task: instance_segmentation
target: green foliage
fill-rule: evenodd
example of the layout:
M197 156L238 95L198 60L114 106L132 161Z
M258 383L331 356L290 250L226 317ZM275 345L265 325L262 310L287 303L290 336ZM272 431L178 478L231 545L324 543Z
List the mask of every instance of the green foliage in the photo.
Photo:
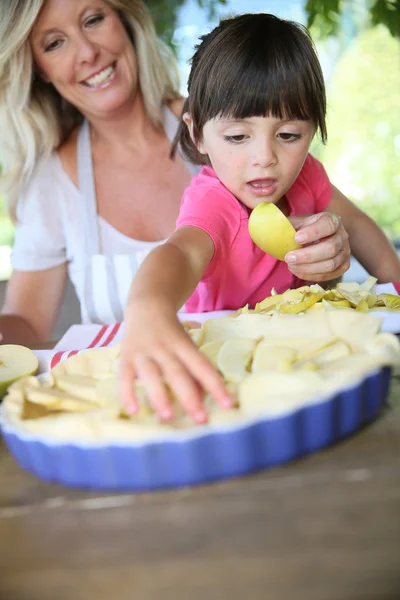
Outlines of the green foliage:
M320 34L324 37L336 34L339 26L340 18L340 0L307 0L305 9L307 16L307 25L309 28L314 25L318 27Z
M334 184L353 200L378 223L392 239L400 237L400 116L398 94L400 87L400 71L395 61L400 51L400 42L389 34L382 25L361 33L343 54L337 65L328 89L328 143L326 147L319 147L319 156L326 168Z
M353 5L358 3L353 0L307 0L305 9L307 16L307 25L309 28L314 25L318 28L323 36L336 35L338 31L342 13L352 8ZM400 37L400 0L368 0L369 14L370 25L375 26L380 24L385 26L390 32L393 37Z
M185 0L145 0L145 3L148 7L155 23L156 29L159 36L170 46L174 49L173 40L174 30L175 32L178 9L184 4ZM228 0L197 0L198 5L208 11L210 19L214 17L218 6L226 4Z

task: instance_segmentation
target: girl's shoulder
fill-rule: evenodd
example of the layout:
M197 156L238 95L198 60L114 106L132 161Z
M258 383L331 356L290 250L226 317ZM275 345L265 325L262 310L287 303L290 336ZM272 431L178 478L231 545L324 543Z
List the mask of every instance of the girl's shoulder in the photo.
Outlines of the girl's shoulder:
M228 229L235 234L240 226L242 221L247 217L244 207L220 181L211 167L203 166L199 174L193 178L190 184L186 189L183 196L178 222L185 225L197 223L210 224L213 230L219 227L223 229Z
M240 214L244 210L243 206L227 188L223 184L219 179L211 166L202 166L199 173L193 178L184 193L184 199L195 200L206 203L208 200L211 206L217 207L216 198L219 198L219 202L225 205L225 207L230 206L231 210Z

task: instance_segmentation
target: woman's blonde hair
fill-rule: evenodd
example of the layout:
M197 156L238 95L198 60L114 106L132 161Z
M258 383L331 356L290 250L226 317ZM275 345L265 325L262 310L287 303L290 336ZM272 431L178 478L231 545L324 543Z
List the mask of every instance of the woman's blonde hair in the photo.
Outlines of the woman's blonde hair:
M39 164L48 158L52 151L68 138L73 129L82 122L83 117L76 108L60 96L53 86L45 83L35 72L29 40L30 32L46 0L0 0L0 161L2 168L0 181L2 190L6 192L10 215L15 221L17 201L22 188L29 181ZM134 44L136 53L140 86L146 112L153 123L158 127L162 118L162 106L165 101L179 97L179 81L175 60L169 48L157 38L153 22L142 0L103 0L118 13Z

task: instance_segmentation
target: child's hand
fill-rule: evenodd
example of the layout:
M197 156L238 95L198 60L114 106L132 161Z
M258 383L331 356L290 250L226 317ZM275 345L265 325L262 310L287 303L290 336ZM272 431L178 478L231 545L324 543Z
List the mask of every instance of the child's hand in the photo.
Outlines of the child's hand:
M347 233L342 224L341 219L332 213L325 212L314 215L299 217L289 217L290 221L297 230L295 238L296 242L304 246L300 249L289 252L285 257L288 267L293 274L302 279L322 282L338 278L350 267L350 247Z
M132 306L125 323L125 334L121 349L120 368L121 386L124 404L128 412L133 414L139 407L134 392L134 377L140 378L151 403L161 420L168 421L174 416L166 387L166 383L193 420L199 424L208 421L202 400L203 389L210 393L220 407L229 408L233 403L222 378L215 368L197 348L183 328L174 312L169 311L165 303L154 300L149 302L137 302Z

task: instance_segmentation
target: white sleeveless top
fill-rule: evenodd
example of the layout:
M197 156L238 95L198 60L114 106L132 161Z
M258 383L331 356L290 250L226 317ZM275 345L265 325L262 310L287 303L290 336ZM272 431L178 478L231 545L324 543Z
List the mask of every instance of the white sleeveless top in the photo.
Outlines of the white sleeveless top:
M132 280L143 260L152 249L166 241L149 242L137 240L124 235L97 214L97 210L92 161L89 124L86 120L79 130L77 152L79 191L73 184L63 169L58 154L54 155L23 192L18 207L18 223L12 255L12 266L18 270L40 270L50 268L67 262L69 275L75 287L80 304L83 323L111 323L123 320L123 313ZM178 120L169 109L164 108L164 125L167 136L172 142L178 125ZM186 162L188 170L194 175L198 173L198 168Z

